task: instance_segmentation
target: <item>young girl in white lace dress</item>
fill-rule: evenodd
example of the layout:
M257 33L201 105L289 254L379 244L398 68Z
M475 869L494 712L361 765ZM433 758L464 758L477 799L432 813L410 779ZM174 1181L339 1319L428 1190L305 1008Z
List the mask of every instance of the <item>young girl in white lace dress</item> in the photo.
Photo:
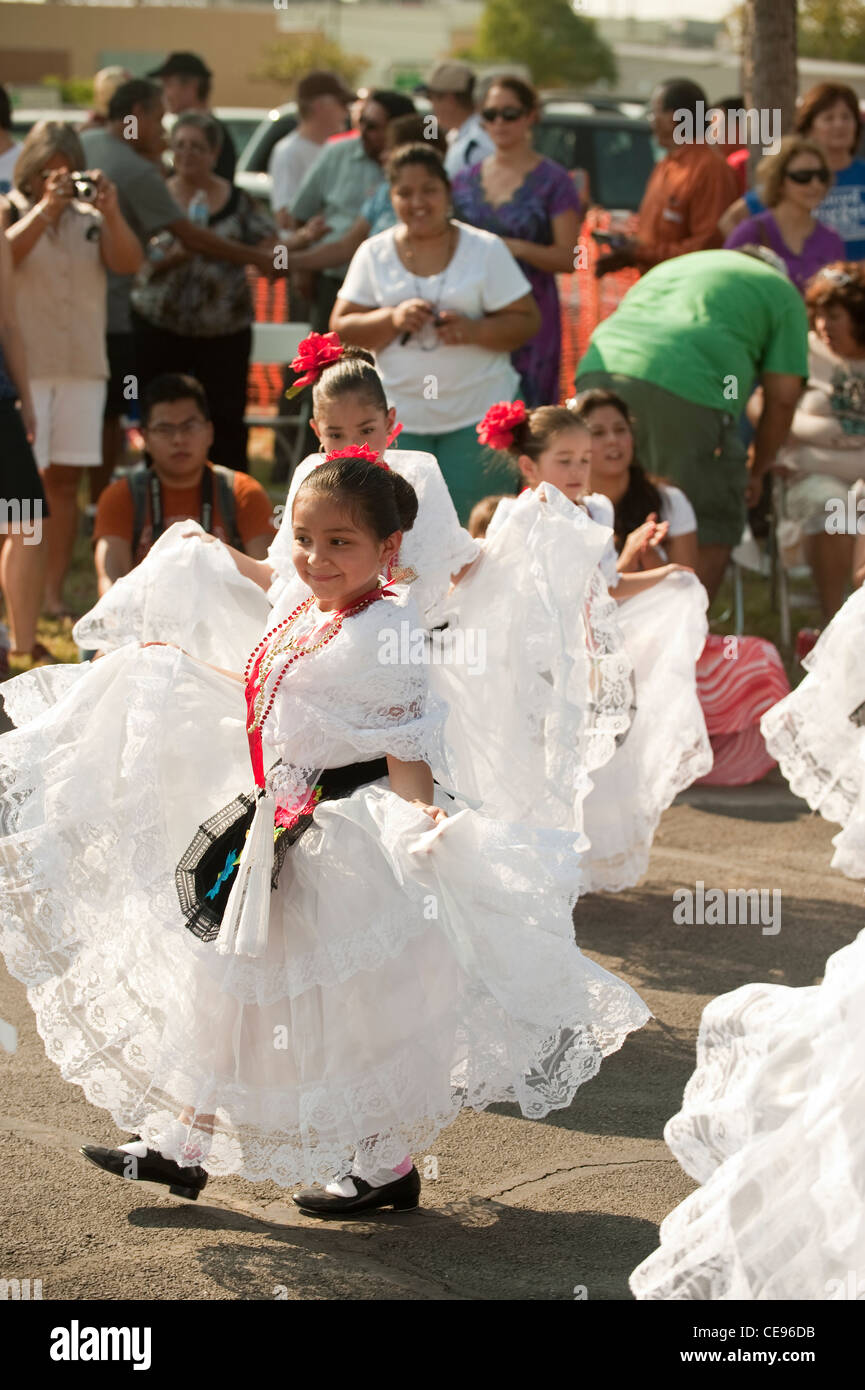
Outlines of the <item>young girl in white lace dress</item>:
M320 1214L417 1205L421 1182L407 1155L431 1140L463 1108L516 1100L525 1116L540 1117L564 1105L649 1012L629 987L580 954L571 921L573 834L501 823L462 809L432 783L450 777L442 730L446 712L428 690L425 664L381 659L395 625L422 621L408 593L393 595L379 584L411 527L418 501L409 483L368 455L328 460L299 487L293 506L293 562L310 593L252 652L244 677L214 669L167 645L125 646L95 663L53 703L42 703L29 675L13 683L21 726L0 739L0 881L6 905L0 941L11 972L27 984L41 1035L63 1074L136 1136L116 1150L87 1146L86 1156L111 1174L166 1183L181 1196L197 1197L209 1173L319 1185L293 1194L303 1210ZM245 844L222 859L223 835L247 789L254 813ZM219 860L201 877L212 844Z
M523 708L525 764L544 769L545 786L557 789L556 803L564 802L583 770L576 800L591 847L581 864L586 889L616 891L632 886L646 870L653 836L662 812L679 792L711 767L711 752L696 692L695 663L706 637L706 593L691 572L676 563L638 574L618 574L607 499L587 495L592 442L586 426L565 407L543 406L529 412L520 400L492 406L478 430L492 448L506 451L528 487L517 499L502 498L487 529L483 556L456 588L450 601L450 621L467 626L509 627L515 647L538 654L540 664L575 660L585 644L596 681L591 705L603 712L611 696L603 672L624 653L633 668L636 696L632 724L601 720L619 743L597 742L592 711L583 734L559 710L540 727L534 708L544 708L541 683L527 697L509 696L508 706ZM444 671L439 683L452 707L447 736L459 754L459 785L472 792L472 778L508 789L506 773L520 744L512 717L503 740L495 742L495 706L524 665L499 644L486 672L488 707L484 708L480 683L457 669ZM617 603L593 597L594 633L580 624L579 594L585 586L581 570L586 563ZM545 814L551 799L537 796L523 814ZM576 736L576 769L561 745Z

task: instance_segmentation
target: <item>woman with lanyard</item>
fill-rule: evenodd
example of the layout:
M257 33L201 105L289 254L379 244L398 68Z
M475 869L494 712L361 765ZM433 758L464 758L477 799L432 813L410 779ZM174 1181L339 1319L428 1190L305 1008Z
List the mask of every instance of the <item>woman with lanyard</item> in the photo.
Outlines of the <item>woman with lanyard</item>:
M513 481L477 439L477 425L491 404L514 396L519 380L509 355L536 334L541 318L528 281L500 237L454 220L450 204L450 183L439 154L419 143L398 149L388 161L388 178L397 225L369 238L355 252L329 324L345 343L372 349L387 397L404 427L400 446L435 454L463 525L474 503L490 492L510 490Z

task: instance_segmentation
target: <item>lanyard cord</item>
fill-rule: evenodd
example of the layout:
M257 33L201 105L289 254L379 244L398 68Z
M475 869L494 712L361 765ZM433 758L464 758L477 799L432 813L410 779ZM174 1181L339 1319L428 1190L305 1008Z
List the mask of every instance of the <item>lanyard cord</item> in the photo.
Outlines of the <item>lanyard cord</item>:
M164 513L161 483L155 469L151 467L149 479L150 500L152 527L152 541L156 541L162 533L164 526ZM212 530L213 520L213 476L212 469L205 465L201 480L201 499L199 517L199 522L203 530L209 534Z

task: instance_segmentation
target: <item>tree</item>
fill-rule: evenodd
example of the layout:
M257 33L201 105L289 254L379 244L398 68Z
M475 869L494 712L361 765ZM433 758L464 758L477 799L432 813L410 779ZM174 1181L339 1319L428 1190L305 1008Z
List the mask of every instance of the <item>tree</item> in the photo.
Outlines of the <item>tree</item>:
M59 92L61 101L66 106L89 108L93 101L93 78L69 78L50 75L42 78L42 85L54 88Z
M799 23L799 47L802 56L861 63L865 63L865 7L860 0L801 0Z
M364 56L347 54L337 43L322 33L297 33L265 47L265 59L261 67L251 74L252 80L267 80L285 84L294 90L301 77L313 70L324 70L336 73L350 89L354 88L370 61Z
M535 84L547 87L584 87L601 80L616 82L617 70L612 48L597 34L595 22L574 12L582 6L584 0L533 0L527 5L524 0L486 0L476 42L469 55L476 62L514 61L528 66Z
M797 95L797 49L796 0L746 0L744 29L743 68L745 107L773 113L779 110L781 133L792 131ZM760 146L753 146L750 160L752 177L760 155Z

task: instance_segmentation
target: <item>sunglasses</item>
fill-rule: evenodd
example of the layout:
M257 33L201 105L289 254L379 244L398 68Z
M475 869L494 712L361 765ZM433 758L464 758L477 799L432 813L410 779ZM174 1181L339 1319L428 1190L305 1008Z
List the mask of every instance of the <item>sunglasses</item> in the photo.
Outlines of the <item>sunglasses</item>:
M827 185L831 179L830 171L826 167L819 169L791 170L785 170L786 177L801 185L805 185L809 184L816 179Z
M517 106L509 106L500 108L485 108L480 112L482 120L490 125L500 118L507 123L513 123L520 119L525 113L524 108Z

